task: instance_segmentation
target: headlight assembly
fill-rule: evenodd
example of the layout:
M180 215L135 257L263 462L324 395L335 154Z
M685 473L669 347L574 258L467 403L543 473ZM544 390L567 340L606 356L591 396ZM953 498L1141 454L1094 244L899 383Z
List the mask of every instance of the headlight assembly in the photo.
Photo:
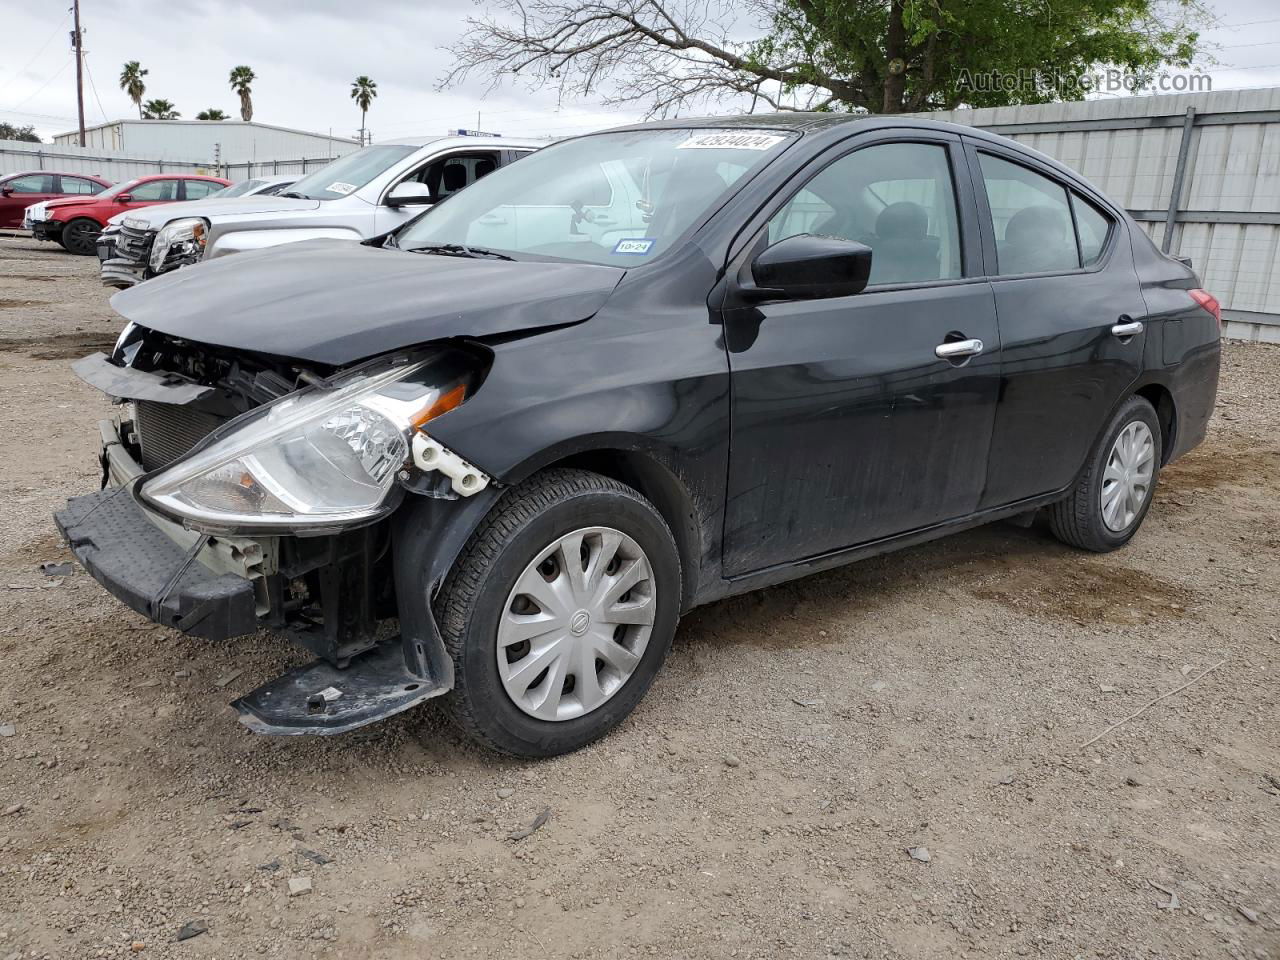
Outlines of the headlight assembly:
M395 506L396 472L410 463L413 434L426 423L462 403L474 375L468 361L451 350L426 360L356 370L333 382L304 389L251 411L214 433L189 454L145 481L139 494L145 503L203 532L327 532L377 519Z
M198 261L203 255L208 235L208 224L201 218L184 218L170 222L159 230L153 242L150 257L150 266L153 272L159 272L170 257L187 262Z

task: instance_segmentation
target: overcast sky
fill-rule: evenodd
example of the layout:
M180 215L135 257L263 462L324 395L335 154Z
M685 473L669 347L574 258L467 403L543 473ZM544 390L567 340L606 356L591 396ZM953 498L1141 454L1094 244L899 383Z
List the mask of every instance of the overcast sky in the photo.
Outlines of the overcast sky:
M137 59L149 70L146 96L169 99L188 120L204 108L217 107L238 118L238 100L228 87L227 74L237 64L251 65L258 77L253 86L254 120L354 137L360 114L348 95L352 78L367 73L379 86L367 123L376 138L440 134L451 128L476 126L504 134L565 135L639 119L639 113L600 108L599 99L558 105L555 93L508 85L489 93L482 79L439 93L435 84L451 62L446 47L461 31L464 17L479 9L465 0L212 0L196 4L152 0L81 0L90 82L86 79L86 125L137 115L117 81L123 61ZM4 25L3 55L0 59L0 121L34 125L43 138L75 128L74 60L69 47L69 0L0 0L0 20ZM1280 85L1280 9L1274 0L1216 0L1223 25L1207 37L1220 64L1209 66L1215 89Z

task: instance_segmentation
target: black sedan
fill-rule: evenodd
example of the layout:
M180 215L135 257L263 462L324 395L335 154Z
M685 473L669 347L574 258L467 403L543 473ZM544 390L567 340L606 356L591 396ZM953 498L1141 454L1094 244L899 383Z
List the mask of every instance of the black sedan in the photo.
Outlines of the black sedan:
M1083 550L1110 551L1132 539L1146 516L1161 468L1203 440L1219 370L1219 308L1187 265L1162 254L1123 211L1069 169L1016 143L966 127L894 118L778 114L633 126L561 142L502 168L394 233L362 244L323 239L207 263L115 295L113 307L130 322L113 351L77 362L80 376L129 405L101 427L104 490L71 500L56 520L79 560L116 597L158 622L213 640L267 628L290 636L317 656L235 701L249 728L275 734L339 734L438 696L465 732L496 749L531 758L574 750L603 735L631 712L656 676L684 611L705 603L995 520L1046 513L1057 537Z

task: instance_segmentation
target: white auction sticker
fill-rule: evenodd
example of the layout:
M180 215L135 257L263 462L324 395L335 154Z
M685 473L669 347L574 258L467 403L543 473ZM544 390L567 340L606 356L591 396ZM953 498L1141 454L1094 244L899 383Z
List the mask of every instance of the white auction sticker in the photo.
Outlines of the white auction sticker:
M332 183L325 188L328 191L346 195L354 192L357 188L356 186L345 182L338 181Z
M786 139L786 136L761 133L722 133L694 135L678 145L678 149L734 149L763 151L771 148Z

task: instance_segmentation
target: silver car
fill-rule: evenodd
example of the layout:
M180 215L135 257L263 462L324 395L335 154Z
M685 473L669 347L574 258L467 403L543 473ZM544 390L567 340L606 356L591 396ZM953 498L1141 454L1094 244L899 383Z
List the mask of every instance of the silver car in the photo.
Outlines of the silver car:
M172 204L132 211L121 217L118 230L98 249L104 285L123 288L203 260L287 243L320 238L362 240L391 231L434 203L545 144L521 139L451 136L400 140L370 145L299 179L291 188L275 196L251 196Z

